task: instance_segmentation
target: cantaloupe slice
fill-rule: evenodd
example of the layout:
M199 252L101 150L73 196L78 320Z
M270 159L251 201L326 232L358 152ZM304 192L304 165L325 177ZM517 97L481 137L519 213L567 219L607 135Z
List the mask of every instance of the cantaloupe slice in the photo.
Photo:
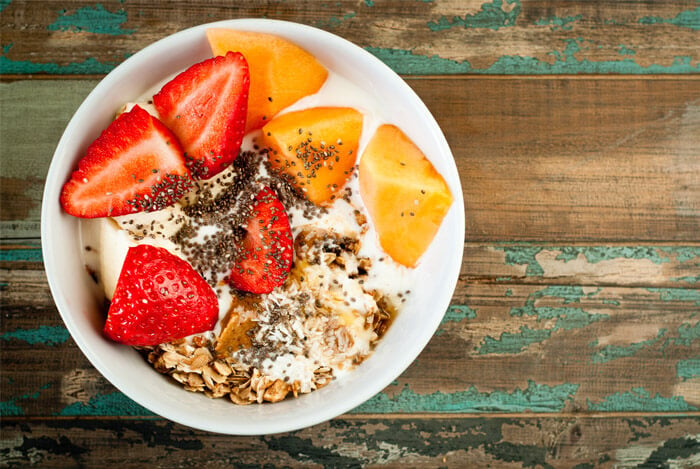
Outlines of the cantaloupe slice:
M333 201L352 173L357 157L357 149L362 129L363 115L353 108L327 107L319 107L284 114L274 119L263 127L262 138L263 147L269 148L268 158L273 169L287 174L292 182L304 193L309 200L319 205L327 204Z
M303 97L317 92L326 80L328 72L312 55L300 47L275 35L219 28L213 28L206 31L207 37L214 55L225 55L229 51L241 52L248 62L250 74L250 83L246 132L260 128L268 122L280 111Z
M359 167L359 182L361 195L378 235L381 247L397 262L408 267L415 266L432 241L453 200L449 189L444 180L416 145L398 128L392 125L382 125L376 131L362 155Z

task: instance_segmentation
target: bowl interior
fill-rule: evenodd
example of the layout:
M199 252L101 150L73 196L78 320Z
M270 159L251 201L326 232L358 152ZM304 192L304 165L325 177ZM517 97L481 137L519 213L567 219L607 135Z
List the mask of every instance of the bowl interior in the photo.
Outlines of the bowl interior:
M191 28L159 41L129 58L105 78L84 101L70 122L57 148L47 177L42 208L42 244L48 280L59 311L75 341L94 366L113 384L133 400L163 417L198 429L231 434L261 434L288 431L319 423L352 409L383 389L411 363L424 347L436 329L450 301L460 269L464 235L464 212L461 186L453 158L443 134L425 106L405 82L369 53L332 34L299 24L268 20L231 20ZM116 110L129 100L133 100L165 78L211 56L204 29L213 26L273 33L291 40L316 56L325 66L360 86L388 110L389 119L411 137L446 180L454 196L454 202L429 250L418 265L421 289L416 290L372 355L354 371L316 392L272 405L239 407L223 399L213 400L188 392L156 372L131 348L109 342L101 336L105 314L80 257L79 220L64 213L59 204L59 192L87 147L111 121Z

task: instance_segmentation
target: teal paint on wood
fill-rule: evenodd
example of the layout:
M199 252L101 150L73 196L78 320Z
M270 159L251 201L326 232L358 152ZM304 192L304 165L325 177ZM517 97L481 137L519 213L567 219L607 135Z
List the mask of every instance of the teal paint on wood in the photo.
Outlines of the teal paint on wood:
M694 302L695 306L700 306L700 290L696 289L668 288L647 288L649 292L659 293L659 300L666 301Z
M617 392L604 398L602 402L595 403L586 398L588 409L592 411L603 411L608 412L629 411L665 412L686 411L698 410L697 408L687 403L682 396L663 397L658 393L652 397L648 391L640 387L635 387L631 391L623 392Z
M66 416L122 416L126 415L135 416L149 416L156 415L119 392L100 395L92 397L87 404L80 402L74 403L69 405L60 411L57 415Z
M677 376L683 379L683 380L698 377L700 377L700 357L696 357L689 359L681 360L676 364Z
M353 10L339 18L335 16L332 16L326 20L325 19L316 21L312 24L316 27L326 29L334 29L341 25L345 21L353 18L357 15Z
M516 354L522 352L530 345L542 342L550 337L555 331L583 328L595 322L609 318L607 314L588 313L580 307L562 306L535 306L536 300L548 297L561 299L564 304L579 303L582 298L586 297L590 298L601 292L601 288L589 293L584 293L582 287L576 286L548 286L529 295L524 306L511 308L510 315L521 317L526 315L536 317L538 323L543 321L557 319L552 329L533 329L526 325L521 327L517 333L504 332L497 338L486 336L476 351L479 355L490 354Z
M521 11L521 7L520 0L506 0L506 4L501 0L493 0L489 3L484 3L479 11L473 14L467 14L463 17L455 16L451 19L443 16L436 21L430 21L426 24L431 31L440 31L456 27L462 27L468 29L488 29L497 30L501 28L514 26L517 19ZM503 7L507 5L507 9Z
M12 400L4 401L0 402L0 416L8 417L9 416L21 416L25 415L24 409L16 404L17 399L10 399Z
M576 22L582 19L582 15L580 14L575 16L560 17L554 16L546 18L542 18L536 21L535 20L535 25L544 26L550 26L551 31L563 30L567 30L567 31L572 29L572 23Z
M683 263L693 260L697 260L697 263L695 265L700 267L700 247L661 247L657 249L674 256L678 262Z
M516 354L525 350L529 345L542 342L550 337L553 331L550 329L532 329L526 325L521 327L518 333L503 332L497 339L490 336L486 336L476 352L481 355L492 354Z
M700 30L700 7L695 8L697 9L684 11L672 18L664 18L656 16L646 16L639 19L638 23L647 25L656 24L671 24L680 27L689 28L695 30Z
M448 330L444 327L449 323L459 323L463 321L476 318L477 314L475 310L465 305L453 305L448 308L435 335L437 336L441 335Z
M636 51L627 46L623 44L618 45L618 53L621 55L636 55Z
M624 246L550 246L546 247L532 245L528 243L516 245L500 246L493 248L505 252L505 265L522 265L526 266L525 276L544 276L544 270L537 260L537 255L544 251L559 252L555 259L567 262L575 260L581 256L585 258L587 262L594 264L599 262L620 259L648 260L658 265L670 262L674 257L679 263L683 263L700 258L700 248L694 247Z
M0 0L0 12L2 12L6 7L10 5L11 1L12 0Z
M26 262L43 262L42 252L40 248L35 248L33 249L0 249L0 261L13 262L25 261Z
M535 57L507 55L501 57L488 67L481 69L472 68L468 61L458 61L442 58L436 55L430 56L423 56L407 50L369 47L364 48L383 61L399 74L412 75L437 74L489 74L506 75L517 74L536 75L589 73L594 74L629 74L633 75L654 74L683 74L700 72L700 64L697 59L689 56L675 56L669 64L651 64L647 66L641 66L632 59L626 56L616 60L603 60L577 59L576 54L582 51L584 39L564 39L565 45L563 51L555 50L549 54L555 58L553 62L544 61Z
M40 386L39 390L31 394L26 394L6 401L0 402L0 416L21 416L25 415L24 409L18 405L17 406L17 401L28 400L34 400L38 399L42 391L51 387L51 383Z
M48 63L34 62L23 60L13 60L6 57L9 48L0 58L0 73L5 74L32 74L43 73L61 75L88 74L107 74L116 67L117 63L102 63L91 57L82 62L72 62L65 65L61 65L49 62Z
M542 247L522 245L518 246L498 247L495 250L501 250L505 252L505 264L510 265L525 265L526 269L525 276L541 276L545 273L543 269L536 259L536 255L540 253L543 249Z
M380 59L397 73L408 75L453 74L465 74L473 71L468 61L460 62L448 59L442 58L437 55L429 56L419 55L407 50L390 48L382 48L367 46L365 49Z
M677 336L669 339L665 342L664 346L671 344L683 346L690 346L696 340L700 339L700 321L691 326L688 322L680 325L677 331Z
M696 283L700 282L700 275L696 276L686 276L669 278L673 282L681 282L692 283Z
M66 10L60 11L58 19L53 23L47 26L47 29L53 31L64 31L89 32L98 34L117 35L126 35L131 34L136 30L130 29L122 29L122 25L128 20L126 11L122 9L112 12L105 9L102 5L98 3L93 7L87 6L77 9L73 14L67 14Z
M615 345L608 345L596 352L591 357L591 362L598 364L605 363L620 358L629 357L633 356L639 351L645 348L651 347L657 343L663 338L667 331L666 329L660 329L656 337L651 339L630 344L625 346ZM597 347L598 341L596 340L588 345L592 347Z
M469 413L490 411L501 412L554 412L561 411L567 402L572 400L580 385L567 383L552 386L538 384L530 380L527 387L523 390L517 388L512 392L501 391L481 392L473 385L465 391L459 391L452 393L444 393L440 391L424 395L415 393L408 386L404 386L399 394L391 397L384 393L377 394L371 399L354 409L351 413L438 412L450 413L465 412Z
M18 329L6 332L0 335L0 340L4 341L17 340L23 341L32 345L39 345L54 346L64 343L70 338L70 334L64 326L40 326L35 329Z

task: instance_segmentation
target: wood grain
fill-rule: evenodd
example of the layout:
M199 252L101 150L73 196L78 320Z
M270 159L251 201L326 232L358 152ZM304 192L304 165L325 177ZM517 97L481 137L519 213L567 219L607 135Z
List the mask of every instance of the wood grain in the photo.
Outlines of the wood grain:
M376 419L344 417L301 431L260 437L236 437L210 434L160 420L86 419L7 419L2 422L3 443L0 456L7 465L19 467L32 464L44 467L74 466L93 467L117 464L121 467L290 467L466 467L590 467L613 468L650 467L696 467L700 462L700 420L692 417L632 417L594 418L575 416L571 417L469 418L388 418Z
M700 410L700 324L696 315L700 307L700 290L691 288L603 287L470 283L462 280L435 336L415 362L388 388L352 412L384 414L426 412L444 413L593 411L598 412L683 412ZM152 415L116 391L91 366L71 340L56 311L42 270L0 270L3 318L0 337L0 358L3 365L4 415L44 416L49 415Z
M181 0L163 3L140 0L92 2L81 0L14 0L2 6L0 25L2 37L2 74L83 74L106 73L126 58L154 41L191 26L231 18L268 18L299 22L335 33L370 51L402 74L450 74L477 73L494 74L611 73L634 74L657 73L695 73L699 71L698 31L700 27L700 8L694 0L604 2L548 0L443 0L406 2L398 0L364 1L359 0L290 2L258 0L246 2L191 2Z
M466 208L467 242L513 241L580 242L598 243L628 241L646 243L700 240L700 163L696 149L700 147L700 79L628 80L600 79L462 79L456 77L407 80L438 119L453 151L461 177ZM0 121L0 158L4 182L0 188L3 203L1 226L4 238L28 238L38 236L39 211L42 182L59 136L80 101L97 82L48 80L2 83L2 113L9 117ZM26 140L27 124L45 130ZM24 158L13 157L18 151Z

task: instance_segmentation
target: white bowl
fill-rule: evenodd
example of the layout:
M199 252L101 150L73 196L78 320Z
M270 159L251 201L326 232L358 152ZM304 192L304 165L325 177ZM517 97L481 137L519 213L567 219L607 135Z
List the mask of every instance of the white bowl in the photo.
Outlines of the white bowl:
M240 19L203 25L182 31L152 44L128 59L105 77L83 102L69 123L58 145L47 176L42 205L42 249L49 284L59 311L74 340L93 365L119 390L144 407L170 420L195 428L220 433L244 435L277 433L307 427L335 417L356 407L386 387L406 369L428 343L449 304L460 271L464 234L464 208L460 183L455 163L445 138L436 122L422 101L401 78L374 56L345 40L327 32L295 23L260 19ZM448 183L454 197L454 202L430 248L419 264L421 283L369 358L350 373L315 392L275 404L236 406L227 399L209 400L201 394L187 392L167 377L158 373L133 349L106 340L101 333L104 322L101 299L96 297L81 259L78 219L64 213L58 201L61 189L89 145L111 121L122 104L136 98L165 78L212 56L204 31L212 26L271 33L287 38L310 52L328 68L357 84L377 99L381 106L394 110L394 121L425 153Z

